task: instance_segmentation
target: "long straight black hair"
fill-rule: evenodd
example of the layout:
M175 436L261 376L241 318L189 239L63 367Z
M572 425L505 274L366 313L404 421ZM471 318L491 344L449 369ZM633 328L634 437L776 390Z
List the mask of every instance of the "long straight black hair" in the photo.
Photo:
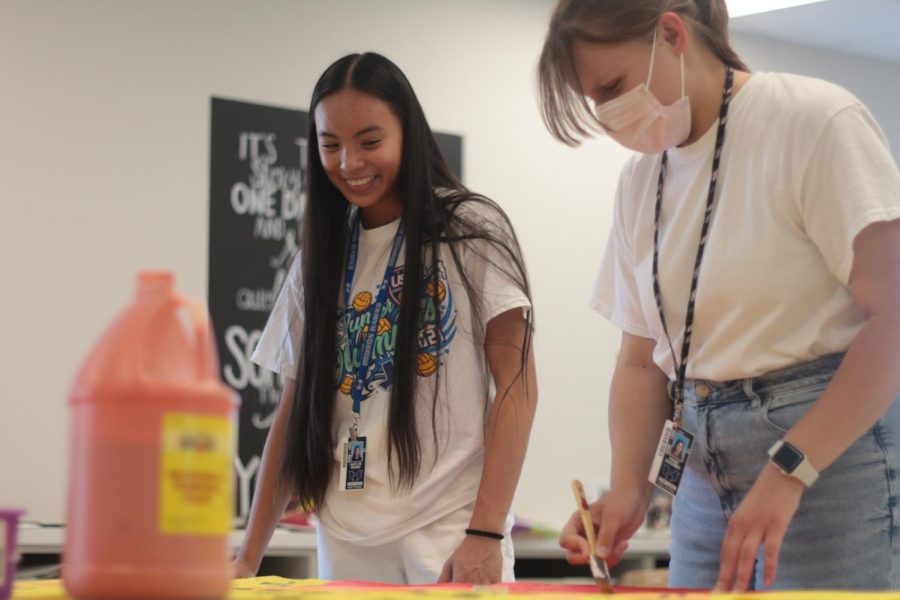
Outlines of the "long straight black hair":
M394 359L394 376L389 403L387 467L394 487L410 489L421 469L421 445L416 423L416 356L419 352L416 334L423 322L419 308L427 290L422 278L429 271L434 291L438 286L439 245L446 244L458 269L472 308L472 330L484 340L485 326L480 299L468 275L461 253L463 248L480 256L518 285L530 301L531 296L529 283L518 241L505 213L493 202L466 189L448 168L410 83L400 69L388 59L376 53L346 55L328 67L317 82L310 101L308 137L310 146L319 142L313 113L322 99L345 88L353 88L385 102L401 122L403 134L402 159L398 177L405 237L405 267ZM317 148L308 153L306 204L302 220L299 256L305 318L295 394L286 435L281 475L290 483L305 510L317 510L323 502L333 470L333 414L337 389L336 340L343 270L351 222L351 206L325 174ZM526 312L527 326L521 346L520 377L524 377L533 332L533 319L531 310ZM436 381L432 401L432 441L438 447L435 411L440 387ZM484 207L476 213L463 207L475 203ZM441 323L440 306L432 323ZM438 360L437 378L443 368Z

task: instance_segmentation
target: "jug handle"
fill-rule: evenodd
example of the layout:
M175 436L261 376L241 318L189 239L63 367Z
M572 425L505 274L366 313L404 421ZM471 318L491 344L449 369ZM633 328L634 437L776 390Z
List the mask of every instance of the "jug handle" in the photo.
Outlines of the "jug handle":
M175 293L170 293L167 299L159 308L157 314L169 311L185 310L193 327L194 342L197 348L196 355L197 359L196 366L198 376L202 379L219 379L217 360L213 346L214 342L210 333L210 319L205 305L195 299ZM144 364L141 347L139 346L134 357L133 366L136 370L138 378L146 382L149 378L144 370Z
M194 327L195 342L197 346L197 365L198 373L203 379L218 378L216 356L212 350L214 342L210 333L210 320L206 306L198 300L175 293L172 297L172 303L178 308L183 308L187 313Z

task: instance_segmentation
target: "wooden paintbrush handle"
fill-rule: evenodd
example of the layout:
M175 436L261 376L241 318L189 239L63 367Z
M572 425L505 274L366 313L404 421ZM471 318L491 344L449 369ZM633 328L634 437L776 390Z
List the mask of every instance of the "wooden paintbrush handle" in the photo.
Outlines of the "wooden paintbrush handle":
M596 544L594 527L588 504L586 500L583 484L578 480L573 480L572 487L585 531L585 535L589 545L590 553L594 554L596 550Z

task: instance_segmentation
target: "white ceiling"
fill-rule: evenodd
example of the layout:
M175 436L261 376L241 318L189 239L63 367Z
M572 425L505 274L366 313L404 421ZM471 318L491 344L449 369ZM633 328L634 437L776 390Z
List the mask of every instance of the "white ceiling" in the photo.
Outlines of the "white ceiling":
M788 42L866 56L879 59L900 62L900 0L827 0L822 2L735 18L731 20L731 29L734 31L772 38Z

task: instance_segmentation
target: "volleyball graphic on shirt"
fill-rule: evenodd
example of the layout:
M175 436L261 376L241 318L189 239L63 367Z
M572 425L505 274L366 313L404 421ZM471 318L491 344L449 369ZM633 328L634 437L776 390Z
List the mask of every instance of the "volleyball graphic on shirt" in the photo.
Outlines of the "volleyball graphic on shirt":
M341 392L346 395L349 395L351 391L353 383L353 376L349 375L344 375L339 388Z
M419 353L416 358L417 363L416 366L416 370L419 375L425 377L429 376L435 373L437 368L437 359L432 354L424 353Z
M392 326L390 322L387 318L383 317L379 319L377 330L377 335L382 335L382 334L390 332Z
M436 300L439 304L444 302L446 295L446 286L442 280L438 280L436 286L434 280L430 279L426 287L427 296Z
M373 300L373 296L371 292L367 291L363 291L356 295L352 302L353 307L357 312L361 312L366 311L370 307Z

